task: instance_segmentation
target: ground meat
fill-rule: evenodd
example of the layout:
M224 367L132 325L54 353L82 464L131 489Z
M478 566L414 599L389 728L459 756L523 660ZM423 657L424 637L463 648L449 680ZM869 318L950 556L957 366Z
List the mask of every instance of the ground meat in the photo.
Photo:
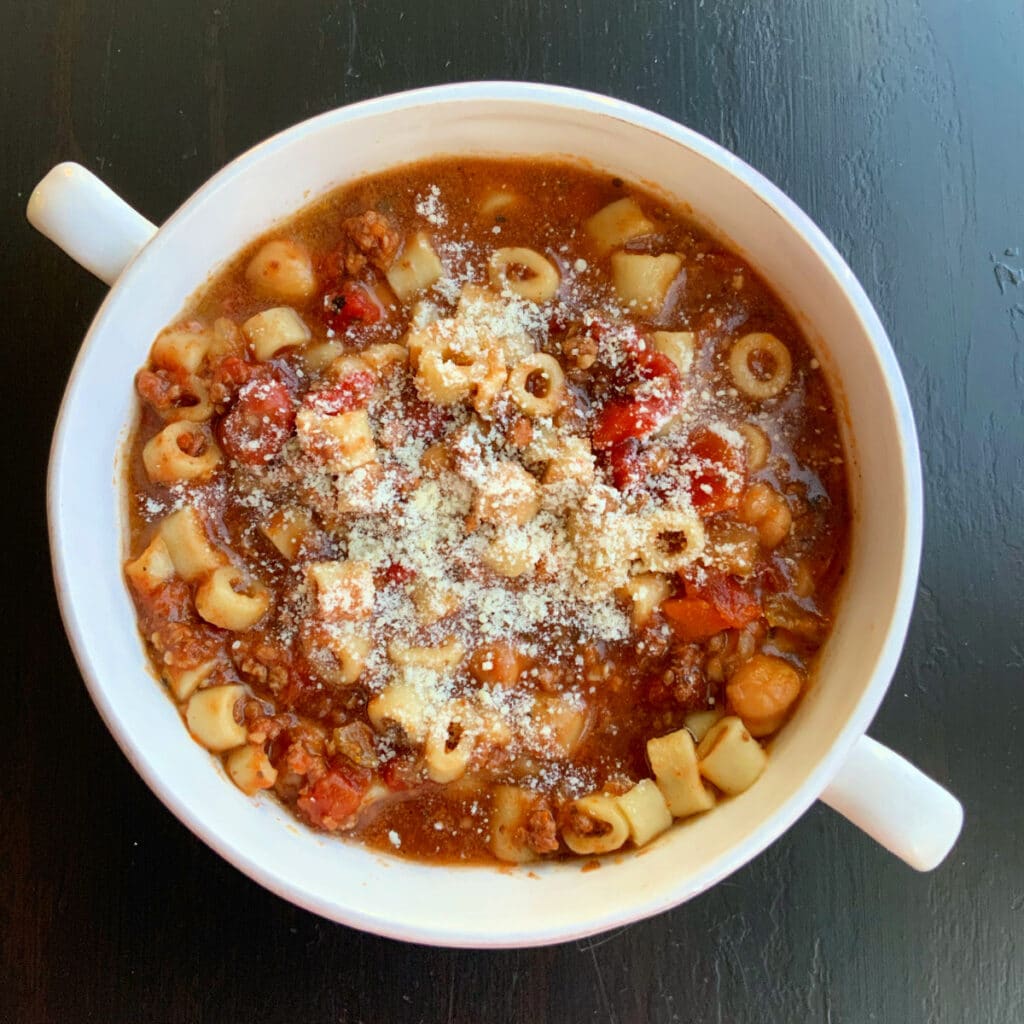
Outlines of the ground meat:
M369 264L383 272L392 265L401 238L385 216L371 210L343 221L342 228L345 238L338 252L339 269L350 276L356 276Z
M695 710L706 707L708 695L708 682L703 666L704 654L700 645L692 643L676 643L671 650L671 666L651 682L648 689L648 699L655 705L675 704L689 710Z
M276 693L283 689L289 682L288 662L289 658L288 651L263 640L258 640L248 644L242 642L238 648L232 648L232 657L239 673L247 680L268 686L270 690Z
M143 369L136 376L136 389L141 398L154 408L157 412L165 413L173 409L188 405L197 404L197 397L189 391L187 378L177 372L161 369L154 371Z
M598 351L598 342L588 334L571 331L564 338L562 342L562 351L571 366L579 370L587 370L595 363Z
M526 845L534 852L540 854L558 851L559 846L556 823L552 812L546 808L537 808L528 814L524 828Z

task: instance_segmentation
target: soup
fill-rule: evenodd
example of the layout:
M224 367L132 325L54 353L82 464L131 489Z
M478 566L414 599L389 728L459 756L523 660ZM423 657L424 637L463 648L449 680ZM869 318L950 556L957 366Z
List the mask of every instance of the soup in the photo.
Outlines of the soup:
M308 825L406 856L445 862L524 861L633 848L755 784L769 756L766 743L791 718L826 639L849 545L846 469L833 400L817 359L780 301L747 264L655 194L571 162L446 158L398 168L339 188L244 250L156 340L135 384L142 403L128 474L132 524L126 575L147 649L194 739L223 758L227 774L246 795L269 790Z

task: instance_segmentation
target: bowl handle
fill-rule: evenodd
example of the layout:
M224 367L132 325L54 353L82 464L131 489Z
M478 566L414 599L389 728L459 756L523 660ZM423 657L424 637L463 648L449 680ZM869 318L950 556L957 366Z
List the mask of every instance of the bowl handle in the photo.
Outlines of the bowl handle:
M31 224L81 265L111 286L137 252L152 238L158 229L126 203L97 177L77 163L65 162L54 167L37 185L29 198L26 214Z
M912 867L920 871L928 871L938 866L950 851L960 833L963 822L963 809L955 797L921 772L901 756L867 736L863 736L857 743L836 777L821 795L822 800Z

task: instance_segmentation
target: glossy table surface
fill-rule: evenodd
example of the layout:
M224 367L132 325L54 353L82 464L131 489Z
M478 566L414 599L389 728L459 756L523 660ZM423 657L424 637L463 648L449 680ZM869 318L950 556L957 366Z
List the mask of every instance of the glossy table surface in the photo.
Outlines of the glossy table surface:
M1024 10L1018 2L793 0L787 4L659 0L469 0L242 3L235 0L90 4L82 0L1 0L0 78L3 296L8 545L4 606L5 769L0 778L0 1022L37 1022L557 1022L1017 1022L1024 1018L1024 556L1024 117ZM929 876L912 872L828 810L818 806L754 863L686 906L618 932L549 949L485 953L433 950L376 939L321 920L263 891L200 844L145 788L110 738L87 696L63 633L49 575L43 491L48 442L65 378L104 288L27 227L22 208L36 179L63 158L83 162L156 223L227 160L281 127L347 102L417 85L478 78L528 79L587 87L639 103L687 124L736 152L785 189L829 234L865 285L892 337L915 405L924 456L928 516L920 590L904 658L872 732L953 790L967 808L964 835L946 863Z

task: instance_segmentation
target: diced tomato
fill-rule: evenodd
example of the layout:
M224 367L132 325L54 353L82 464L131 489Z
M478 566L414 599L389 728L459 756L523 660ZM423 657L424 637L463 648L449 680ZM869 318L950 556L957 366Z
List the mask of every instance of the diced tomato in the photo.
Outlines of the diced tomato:
M382 763L377 771L382 781L391 791L404 791L412 788L419 784L419 773L414 763L406 758L396 756Z
M666 421L678 405L681 395L681 379L676 365L664 355L650 349L635 347L632 351L632 358L618 385L624 393L610 397L598 415L592 437L593 447L604 448L629 439L644 437ZM658 389L651 391L643 386L653 381L659 381Z
M646 476L646 467L640 452L639 442L634 438L616 442L611 446L608 457L614 486L621 491L633 488L641 484Z
M355 410L364 406L372 395L375 387L375 376L369 371L356 371L346 375L337 383L326 388L306 394L302 400L305 405L325 415L334 415Z
M257 379L248 382L239 390L236 404L221 420L217 429L218 438L222 447L229 456L240 462L251 465L262 464L277 454L291 435L296 416L289 390L278 380L271 378Z
M687 582L686 588L687 596L698 597L708 603L722 618L729 628L741 628L760 617L762 612L759 601L746 587L732 576L722 573L710 573L699 588Z
M299 808L313 825L330 831L343 827L359 807L362 798L369 786L369 774L336 762L315 782L305 787L298 797L297 803Z
M327 327L337 333L341 333L354 324L373 324L380 320L384 312L382 307L366 287L355 282L347 281L338 289L324 295L324 319Z
M692 504L702 517L737 507L745 484L746 464L743 452L730 444L715 431L700 426L691 434L686 445L686 457L688 461L698 460L699 468L691 474L690 493Z
M399 585L409 582L416 577L416 572L414 570L395 562L391 562L380 574L384 585L391 584Z
M709 601L694 597L671 598L663 602L661 610L680 639L687 641L703 641L728 628L729 624L724 617Z

